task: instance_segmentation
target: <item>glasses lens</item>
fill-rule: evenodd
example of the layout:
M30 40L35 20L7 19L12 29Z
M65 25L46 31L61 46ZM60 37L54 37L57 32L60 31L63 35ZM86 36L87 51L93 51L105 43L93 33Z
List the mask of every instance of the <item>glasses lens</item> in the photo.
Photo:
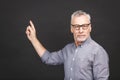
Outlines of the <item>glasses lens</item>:
M77 29L76 30L80 29L81 26L83 30L89 29L88 28L90 24L89 22L89 24L77 25L79 24L73 25L71 24L73 28Z

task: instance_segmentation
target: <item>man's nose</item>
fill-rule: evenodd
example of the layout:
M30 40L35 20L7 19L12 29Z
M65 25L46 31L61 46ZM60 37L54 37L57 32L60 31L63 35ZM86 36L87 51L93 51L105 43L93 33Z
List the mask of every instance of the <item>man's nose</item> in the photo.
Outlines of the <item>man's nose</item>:
M82 31L83 33L83 28L81 26L79 29L80 34Z

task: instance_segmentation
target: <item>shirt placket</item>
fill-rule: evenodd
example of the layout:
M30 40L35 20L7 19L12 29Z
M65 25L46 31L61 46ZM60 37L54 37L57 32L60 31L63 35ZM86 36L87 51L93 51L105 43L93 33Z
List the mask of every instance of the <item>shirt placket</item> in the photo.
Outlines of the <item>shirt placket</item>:
M75 61L74 63L75 60L75 57L78 51L78 48L76 48L73 56L71 61L70 72L70 79L68 80L74 80L74 68L75 70L74 66Z

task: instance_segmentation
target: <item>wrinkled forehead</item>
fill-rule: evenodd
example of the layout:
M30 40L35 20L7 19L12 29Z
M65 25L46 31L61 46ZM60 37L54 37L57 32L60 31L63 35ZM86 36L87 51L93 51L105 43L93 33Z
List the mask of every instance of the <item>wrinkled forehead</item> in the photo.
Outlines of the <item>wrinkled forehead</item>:
M71 24L80 24L78 25L86 24L90 23L90 20L88 16L82 15L80 16L75 16L71 18Z

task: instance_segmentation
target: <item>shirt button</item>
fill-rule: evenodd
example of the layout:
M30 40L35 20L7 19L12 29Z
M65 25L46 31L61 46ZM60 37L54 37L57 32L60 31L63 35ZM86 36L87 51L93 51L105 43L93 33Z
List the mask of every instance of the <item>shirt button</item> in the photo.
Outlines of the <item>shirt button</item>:
M71 67L71 72L73 70Z
M78 50L76 48L75 52L77 53Z
M75 60L73 57L73 62Z
M72 80L72 78L69 79Z

